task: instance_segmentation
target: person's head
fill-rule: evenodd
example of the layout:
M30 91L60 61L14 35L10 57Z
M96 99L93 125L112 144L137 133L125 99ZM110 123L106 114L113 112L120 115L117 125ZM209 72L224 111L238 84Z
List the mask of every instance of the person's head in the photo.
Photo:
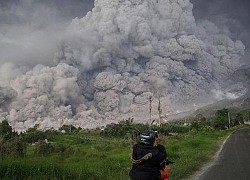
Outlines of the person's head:
M139 139L140 137L139 142L141 144L143 144L153 146L155 141L155 138L159 136L158 135L157 131L153 131L147 130L149 131L144 131L140 134Z

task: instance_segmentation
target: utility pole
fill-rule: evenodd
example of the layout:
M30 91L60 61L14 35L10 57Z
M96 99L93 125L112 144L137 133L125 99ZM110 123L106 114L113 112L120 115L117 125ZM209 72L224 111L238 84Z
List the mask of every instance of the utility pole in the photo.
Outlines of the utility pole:
M152 96L149 97L150 105L150 120L149 124L151 124L152 120Z
M158 126L160 127L161 125L162 111L161 107L160 96L158 98L159 103L158 104L159 120Z
M230 127L231 121L230 114L228 111L228 117L229 129Z

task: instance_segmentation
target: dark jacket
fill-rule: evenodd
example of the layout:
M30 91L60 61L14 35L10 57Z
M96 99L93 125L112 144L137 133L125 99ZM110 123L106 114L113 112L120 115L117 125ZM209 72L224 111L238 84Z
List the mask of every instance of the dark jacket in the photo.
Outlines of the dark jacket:
M164 146L163 146L159 144L156 146L150 146L141 144L137 143L139 144L134 145L133 149L132 156L133 163L132 168L129 174L131 179L134 180L159 180L160 178L160 169L162 168L161 163L165 160L167 159L167 154Z

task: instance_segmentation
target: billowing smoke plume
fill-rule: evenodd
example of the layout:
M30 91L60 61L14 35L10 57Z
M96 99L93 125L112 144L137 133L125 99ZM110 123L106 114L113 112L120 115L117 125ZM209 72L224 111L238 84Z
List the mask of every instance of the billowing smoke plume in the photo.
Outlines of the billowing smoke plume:
M86 9L91 7L90 2L93 0L71 0L70 2L66 0L41 0L43 1L35 0L0 0L0 65L9 61L19 65L33 66L39 64L52 65L51 61L57 48L57 45L63 35L65 36L64 32L65 26L68 26L71 20L77 16L82 16L82 14L86 14Z
M55 66L38 65L29 71L26 67L18 68L10 63L2 65L2 69L8 69L7 73L2 74L0 80L0 117L8 119L16 129L21 130L39 124L41 128L59 127L63 124L69 124L89 128L120 120L127 117L133 117L138 121L149 122L149 98L153 97L152 107L153 115L157 115L158 98L160 99L163 114L168 114L185 109L192 104L205 104L215 100L210 97L221 88L227 88L225 82L241 65L239 60L244 53L245 47L240 40L233 40L214 24L208 21L196 22L192 12L193 5L187 0L96 0L93 9L83 18L75 18L65 32L53 60Z
M211 21L221 28L223 28L225 33L229 35L233 39L241 39L245 46L246 46L246 50L245 54L241 59L241 61L249 66L250 64L250 49L249 51L250 43L250 10L249 12L250 6L250 1L246 0L219 0L190 0L194 5L194 10L193 8L194 15L197 21L206 19Z

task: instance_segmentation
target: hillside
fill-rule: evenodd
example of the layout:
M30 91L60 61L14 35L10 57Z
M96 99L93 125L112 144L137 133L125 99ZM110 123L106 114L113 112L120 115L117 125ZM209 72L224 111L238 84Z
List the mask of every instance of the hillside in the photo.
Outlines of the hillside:
M229 83L229 81L234 82L242 82L247 92L243 95L235 99L224 99L214 103L207 105L196 110L192 110L175 114L170 115L166 117L169 120L188 119L186 118L192 117L198 114L201 114L206 117L210 117L214 115L216 111L220 109L227 108L233 110L245 110L250 108L250 85L249 81L250 77L250 67L248 66L242 66L239 70L235 71L232 76L229 77L227 82L225 83Z

